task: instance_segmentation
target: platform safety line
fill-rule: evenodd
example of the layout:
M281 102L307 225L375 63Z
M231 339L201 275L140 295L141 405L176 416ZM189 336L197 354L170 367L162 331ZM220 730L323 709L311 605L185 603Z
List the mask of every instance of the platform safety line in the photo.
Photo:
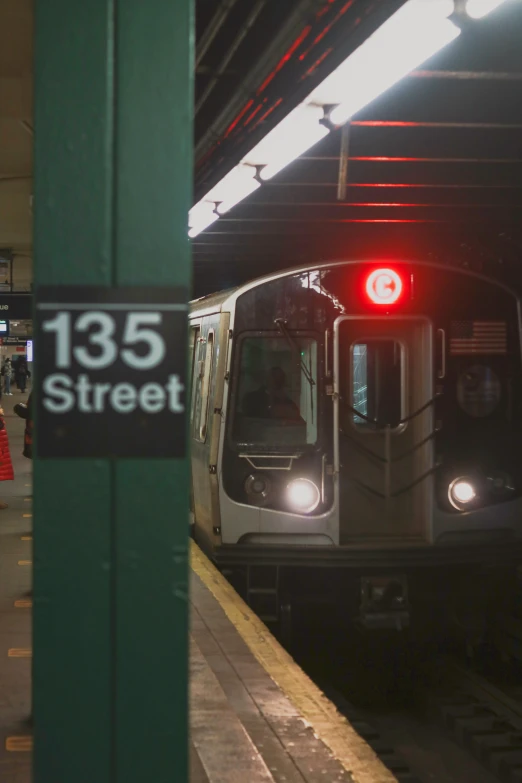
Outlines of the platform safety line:
M28 566L32 565L32 560L19 560L18 563L19 566Z
M21 540L24 541L31 541L33 540L33 536L31 535L23 535L25 536L21 536Z
M15 658L32 658L32 648L10 648L8 651L8 657Z
M317 736L330 750L352 776L354 783L397 783L397 779L385 766L370 747L355 730L345 716L341 715L335 706L305 673L272 635L266 626L254 613L199 548L195 542L191 540L191 568L214 596L229 619L261 665L312 728Z
M33 736L12 736L6 738L5 747L7 751L12 752L31 752L33 749Z
M31 599L18 599L14 601L14 607L17 608L32 608L33 604L33 603Z

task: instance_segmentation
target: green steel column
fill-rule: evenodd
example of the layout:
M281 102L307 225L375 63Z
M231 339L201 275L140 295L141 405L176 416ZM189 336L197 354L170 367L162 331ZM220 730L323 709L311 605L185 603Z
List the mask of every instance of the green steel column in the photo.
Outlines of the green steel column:
M35 728L34 783L133 783L187 780L187 566L188 468L185 460L34 460L34 634L33 693ZM190 267L187 227L191 172L192 35L191 0L36 0L35 39L35 284L40 285L189 285Z
M111 544L112 496L110 463L102 461L34 461L34 621L33 704L35 723L34 783L65 783L69 781L105 783L111 780L112 675L111 670ZM35 284L110 284L112 269L113 136L113 33L110 25L113 12L109 0L36 0L35 9Z
M118 613L116 629L117 783L172 783L187 779L186 687L187 671L187 610L188 462L128 460L115 465L115 536L118 543L116 581ZM115 282L119 285L187 285L189 270L187 219L192 178L191 93L191 25L189 0L117 0L116 73L116 185Z

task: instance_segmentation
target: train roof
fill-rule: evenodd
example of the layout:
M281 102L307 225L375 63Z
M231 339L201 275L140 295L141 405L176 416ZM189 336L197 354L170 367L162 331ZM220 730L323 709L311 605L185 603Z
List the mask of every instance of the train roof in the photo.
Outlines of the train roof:
M231 295L240 290L244 286L241 286L216 292L206 296L190 301L189 306L190 314L200 314L203 312L215 312L220 311L222 305Z
M264 283L301 272L310 272L334 266L339 266L360 263L376 264L376 259L366 258L357 259L341 259L326 261L321 261L313 264L309 263L273 272L251 280L239 286L214 293L190 302L190 315L197 315L208 314L221 311L223 304L231 299L231 305L237 298L241 294ZM487 275L467 269L430 261L421 261L415 258L404 257L400 259L390 259L385 263L416 263L420 265L447 269L465 275L481 279L491 283L505 290L518 299L517 292L510 286Z
M194 315L204 312L216 312L220 311L223 304L231 297L237 298L237 296L252 288L275 279L291 275L300 272L314 271L320 268L334 265L354 263L355 261L345 260L343 261L323 261L313 264L309 263L269 273L260 277L255 278L239 286L214 293L197 299L190 302L190 313Z

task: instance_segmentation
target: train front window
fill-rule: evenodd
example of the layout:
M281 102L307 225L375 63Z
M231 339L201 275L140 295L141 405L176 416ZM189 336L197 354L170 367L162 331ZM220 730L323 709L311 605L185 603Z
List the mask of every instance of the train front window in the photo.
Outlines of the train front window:
M354 426L364 429L375 427L363 417L379 422L379 427L388 424L396 428L403 416L403 349L399 342L392 340L377 339L356 343L352 348L351 387L351 405L355 412L351 415Z
M308 337L292 337L291 343L283 335L246 337L242 339L233 426L233 437L238 445L268 448L276 450L306 446L315 443L317 436L317 341Z

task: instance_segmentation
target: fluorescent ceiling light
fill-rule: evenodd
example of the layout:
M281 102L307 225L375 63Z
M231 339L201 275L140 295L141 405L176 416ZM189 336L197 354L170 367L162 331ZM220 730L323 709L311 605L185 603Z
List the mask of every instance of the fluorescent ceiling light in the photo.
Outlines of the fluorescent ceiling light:
M215 202L219 202L217 209L220 215L225 213L260 187L260 183L256 178L256 167L240 164L230 171L210 192L206 197Z
M404 6L386 22L312 93L311 99L322 103L337 104L329 116L333 124L341 125L417 67L459 36L460 31L446 16L453 11L453 1L432 4L432 0L414 0Z
M202 200L195 205L189 212L189 237L193 238L207 228L218 219L219 215L215 211L215 205L211 202Z
M448 18L455 11L454 0L409 0L356 50L299 105L260 141L190 212L190 236L195 236L216 220L219 214L223 214L256 190L262 181L269 180L332 131L323 121L325 111L323 107L334 106L329 118L333 125L342 125L354 114L459 36L461 30ZM468 7L481 4L490 6L483 16L504 0L468 0Z
M325 117L322 107L303 104L295 109L285 118L256 145L251 152L246 155L243 161L262 167L260 173L261 180L269 180L305 152L329 133L329 129L319 122Z
M219 217L260 187L260 183L256 176L256 167L240 164L233 169L200 201L189 211L189 236L193 238L214 223Z
M466 12L471 18L480 19L486 16L505 2L505 0L468 0L466 7Z

